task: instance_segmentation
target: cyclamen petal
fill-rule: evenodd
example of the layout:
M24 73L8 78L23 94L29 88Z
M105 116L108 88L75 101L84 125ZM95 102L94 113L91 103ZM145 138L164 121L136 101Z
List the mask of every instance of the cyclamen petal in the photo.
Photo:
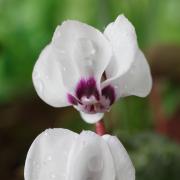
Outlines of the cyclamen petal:
M70 83L65 79L65 83L67 87L73 88L77 85L78 81L82 78L88 78L93 76L97 81L99 87L100 80L103 73L109 62L112 53L110 45L108 41L100 31L84 23L72 20L68 20L63 22L61 26L58 26L53 37L52 44L57 51L63 51L64 53L69 55L69 59L65 60L70 62L68 66L73 68L79 75L79 76L75 81ZM69 74L70 77L74 76L74 74Z
M81 111L80 110L80 114L83 120L88 123L93 124L99 121L103 118L104 114L104 113L89 114L85 113Z
M150 69L146 59L142 52L138 46L135 30L133 26L124 15L120 15L114 22L109 24L103 33L108 39L112 46L113 52L113 56L108 66L105 71L106 73L107 79L104 83L103 81L102 88L110 84L115 87L116 95L116 100L122 97L133 95L141 97L144 97L148 95L152 87L152 79Z
M113 57L109 65L111 67L113 67L113 76L119 76L126 72L129 68L133 62L136 52L138 49L137 39L135 30L133 26L124 15L121 15L117 17L115 21L109 24L106 28L104 32L105 38L106 36L111 45L113 52ZM107 78L111 78L112 76L112 69L107 68L106 70L106 74Z
M52 45L48 45L42 52L39 57L34 67L33 74L32 73L33 83L37 93L41 99L42 99L48 104L52 106L57 107L68 106L69 104L66 97L67 90L63 83L62 77L60 71L60 67L58 67L57 59L60 60L64 57L63 56L59 56L54 50L52 47Z
M139 49L135 30L133 26L124 15L119 15L115 21L109 24L103 33L87 24L72 20L66 21L57 27L51 42L42 52L35 65L33 73L33 83L40 98L50 105L56 107L61 107L71 105L81 112L81 115L87 123L95 123L106 111L110 110L112 104L121 97L133 95L144 97L148 95L152 86L152 79L150 69L146 59L141 50Z
M75 133L66 129L49 129L44 132L38 136L32 144L27 155L25 166L25 180L48 180L52 179L67 180L87 180L91 179L96 180L135 180L135 171L131 161L126 151L123 146L117 138L113 136L108 135L100 136L90 131L83 131L82 133L78 134Z

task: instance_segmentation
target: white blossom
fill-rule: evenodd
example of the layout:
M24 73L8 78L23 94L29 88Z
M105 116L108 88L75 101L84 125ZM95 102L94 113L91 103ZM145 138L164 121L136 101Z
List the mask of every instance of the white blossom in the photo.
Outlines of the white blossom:
M92 180L135 180L135 171L131 161L125 149L117 137L113 136L107 135L100 136L90 131L84 131L78 134L66 129L48 129L37 137L32 144L27 155L25 166L25 180Z
M51 42L44 49L36 62L33 73L33 82L36 90L41 99L45 101L48 104L55 107L61 107L73 105L78 110L79 110L84 120L90 123L95 123L103 117L104 112L108 111L113 103L122 97L133 95L141 97L145 97L151 91L152 81L149 66L144 55L138 46L135 30L133 26L124 15L119 15L116 20L108 25L103 33L96 29L86 24L72 20L67 20L57 27Z

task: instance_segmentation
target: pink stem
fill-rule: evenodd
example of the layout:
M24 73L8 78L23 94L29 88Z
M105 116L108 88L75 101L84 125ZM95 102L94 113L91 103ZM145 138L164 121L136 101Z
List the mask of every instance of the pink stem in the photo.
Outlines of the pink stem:
M96 129L96 133L101 136L107 133L106 132L106 131L103 119L101 120L95 124Z

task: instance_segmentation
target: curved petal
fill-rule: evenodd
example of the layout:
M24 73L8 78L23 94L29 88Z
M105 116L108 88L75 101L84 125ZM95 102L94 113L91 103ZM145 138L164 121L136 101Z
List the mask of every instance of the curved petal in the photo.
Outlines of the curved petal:
M120 97L128 96L133 95L144 97L149 94L152 85L152 81L149 66L146 59L141 51L138 47L136 35L133 25L122 15L121 15L112 23L106 28L104 33L111 43L112 44L114 56L112 57L110 62L105 72L106 72L107 80L102 83L102 88L106 86L110 85L114 86L116 94L116 101Z
M24 172L25 180L42 180L57 179L66 180L67 178L67 170L68 158L73 144L75 139L78 135L75 133L71 131L64 129L49 129L51 130L47 130L38 136L32 144L28 152L25 165L25 170Z
M65 87L64 86L62 79L61 71L63 71L61 65L57 63L59 59L64 59L66 58L62 55L55 52L51 45L48 45L42 52L39 57L34 67L33 73L32 76L34 86L40 98L46 102L48 104L55 107L60 107L67 106L68 104L66 94L67 92Z
M66 80L66 76L64 74L64 82L70 89L75 86L80 79L85 78L94 77L97 81L98 85L99 85L101 77L109 61L112 54L111 47L109 43L102 33L96 29L90 26L80 22L71 20L69 20L64 22L61 26L58 26L54 34L52 41L53 46L55 47L57 51L62 52L69 55L69 57L67 67L73 69L74 73L70 74L73 76L73 74L77 74L75 82L70 82Z
M72 153L69 159L69 175L68 179L75 180L95 179L102 180L115 180L115 170L111 153L108 146L102 138L96 134L90 131L85 131L81 133L76 142L72 148Z
M131 161L128 154L123 146L120 142L117 137L108 135L104 135L103 138L107 143L109 146L109 148L113 157L115 167L116 171L116 180L135 180L135 170Z
M91 114L85 113L81 111L80 110L80 114L83 120L88 123L93 124L97 122L103 118L104 114L105 113L99 113Z
M135 95L140 97L144 97L148 95L152 87L152 79L150 69L145 57L141 51L140 50L136 52L135 60L129 69L126 73L116 78L105 81L102 86L106 86L110 84L111 85L115 87L116 99L120 98L118 97L123 97L131 95Z
M106 74L107 78L110 78L119 76L123 74L128 70L132 63L133 63L136 52L138 48L136 35L135 30L133 26L124 15L121 15L117 17L117 18L114 22L110 23L106 28L104 32L104 34L110 42L111 45L113 50L113 56L106 70Z

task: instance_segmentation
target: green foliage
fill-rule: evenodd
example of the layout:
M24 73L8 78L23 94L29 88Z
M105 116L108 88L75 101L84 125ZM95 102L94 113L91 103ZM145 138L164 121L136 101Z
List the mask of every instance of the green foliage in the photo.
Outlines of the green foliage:
M116 127L120 127L121 129L121 131L125 131L129 133L135 133L141 130L144 130L152 128L152 123L151 112L150 110L148 101L145 100L147 99L143 99L136 97L126 97L128 98L120 99L120 101L115 104L110 112L112 115L111 119L113 119L114 123L115 124L113 129ZM118 128L117 131L119 130Z
M121 12L130 19L135 26L140 47L144 49L160 44L180 44L180 1L178 0L0 0L0 104L12 101L12 98L20 96L32 96L33 89L31 77L33 66L41 51L50 41L56 26L66 19L74 19L82 21L94 26L103 31L105 26L116 18ZM108 115L108 126L112 122L114 134L120 134L127 148L131 151L131 155L134 161L137 172L137 180L179 180L178 176L180 167L180 147L156 135L146 134L136 135L137 132L151 129L153 125L151 114L147 99L142 99L135 97L129 97L119 101L114 105L111 111ZM166 115L171 116L179 105L180 94L178 85L167 84L163 97L163 108L165 109ZM83 129L91 129L81 120L78 113L73 115L73 121L66 121L64 127L80 132Z
M180 158L180 146L159 135L154 134L150 133L140 133L142 134L138 134L131 136L129 136L126 134L120 136L122 139L125 145L131 152L131 157L135 166L136 172L136 179L139 180L168 180L170 179L175 180L179 180Z
M161 43L180 43L180 37L179 31L180 27L180 13L178 13L180 6L180 0L124 0L114 0L110 1L106 0L88 0L84 1L80 0L55 0L51 1L47 0L1 0L0 3L0 83L0 103L10 101L13 97L33 92L32 89L32 84L31 75L34 64L43 47L50 42L55 27L63 21L67 19L76 19L90 24L102 30L107 24L115 19L119 14L124 13L133 23L135 25L138 36L138 40L141 47L148 47L154 44ZM129 98L116 106L116 114L122 116L121 127L128 128L134 130L145 127L151 126L150 121L151 117L148 109L147 102L133 97L134 98ZM172 102L172 98L167 101Z
M168 82L170 83L166 83L166 85L164 89L164 91L162 95L163 99L163 104L162 104L164 109L165 115L168 117L174 116L172 115L177 112L178 112L178 108L180 105L180 95L179 86L176 85L176 86L172 83Z

